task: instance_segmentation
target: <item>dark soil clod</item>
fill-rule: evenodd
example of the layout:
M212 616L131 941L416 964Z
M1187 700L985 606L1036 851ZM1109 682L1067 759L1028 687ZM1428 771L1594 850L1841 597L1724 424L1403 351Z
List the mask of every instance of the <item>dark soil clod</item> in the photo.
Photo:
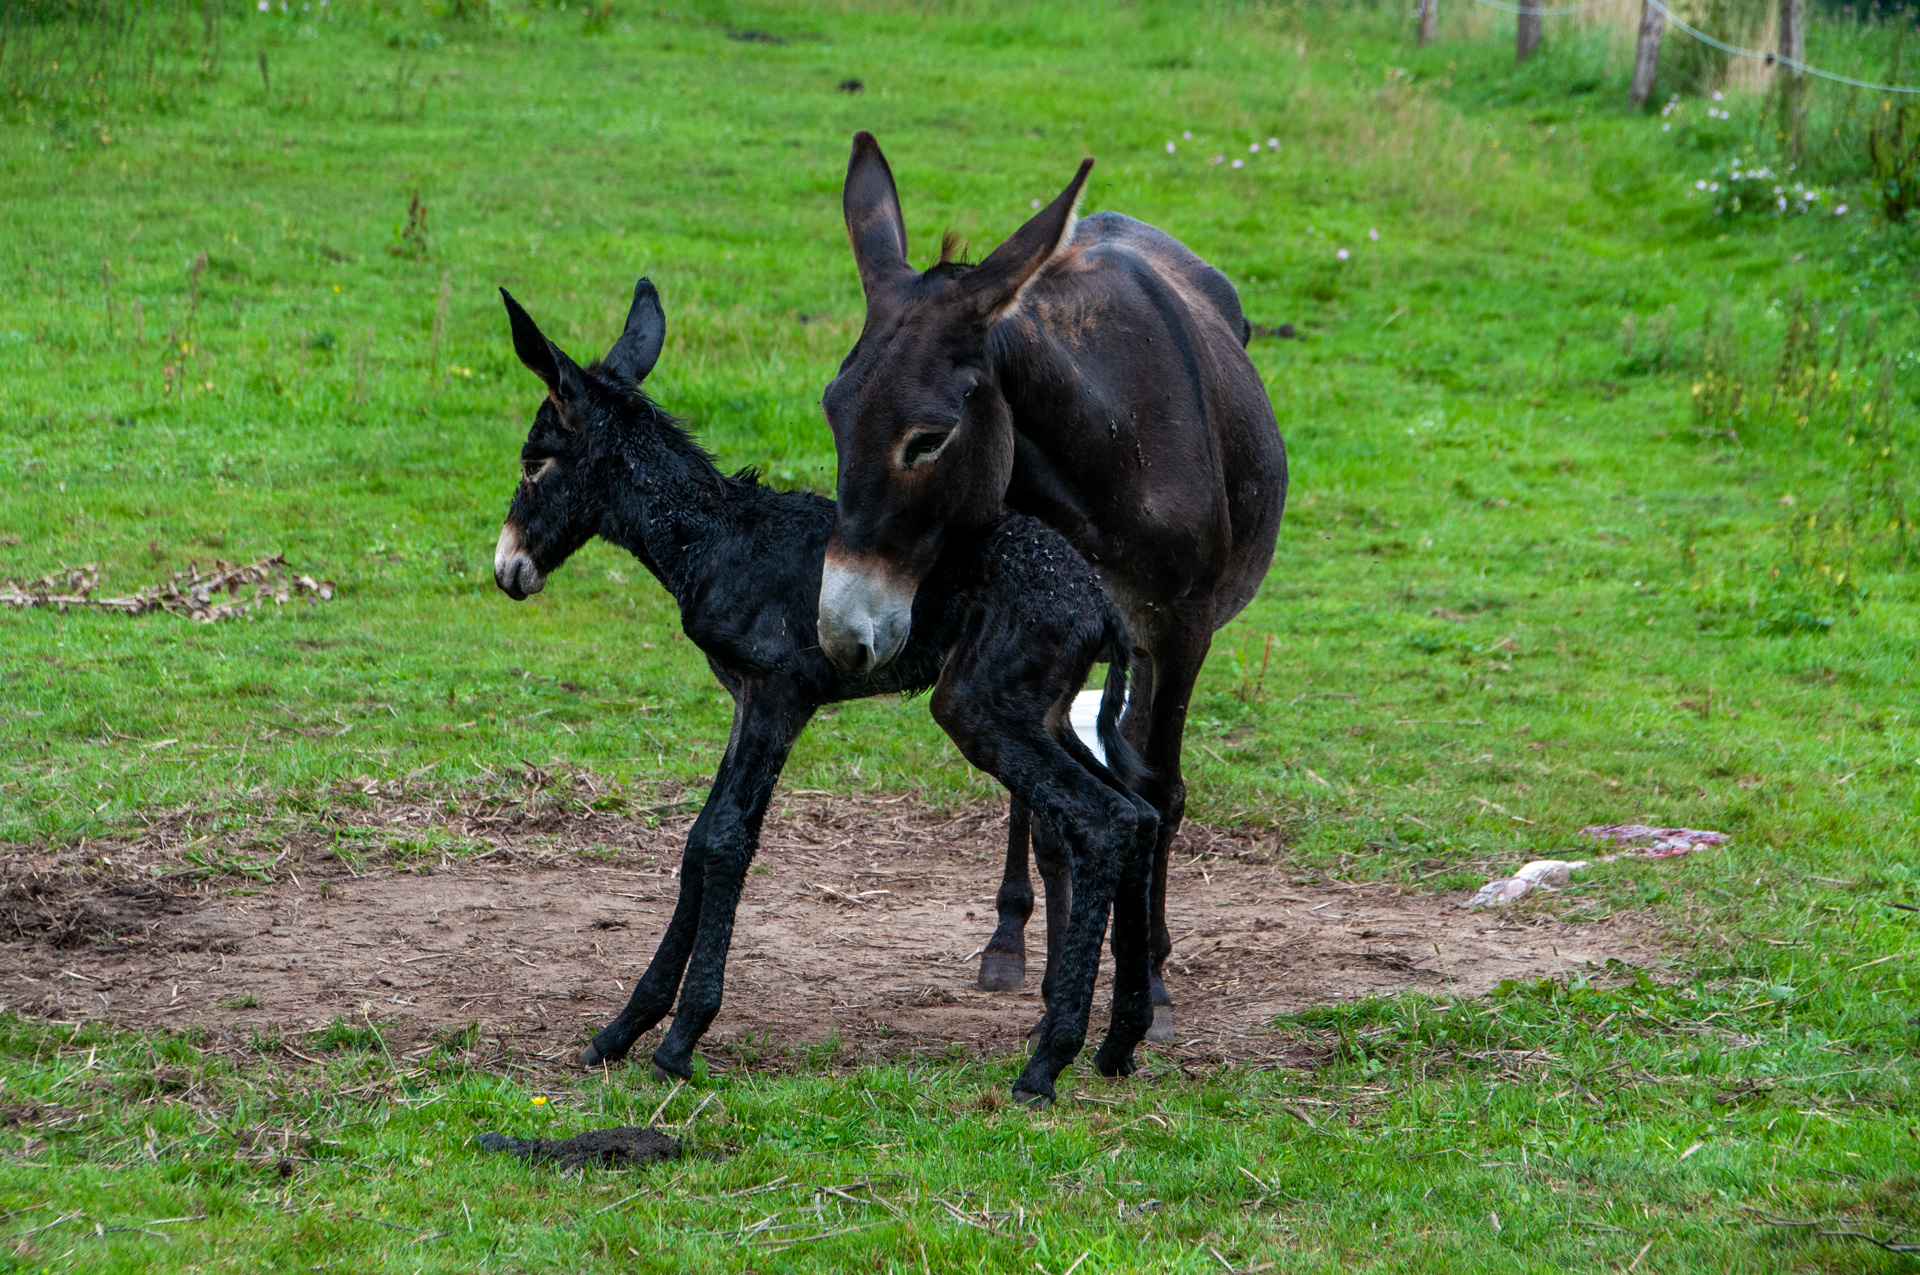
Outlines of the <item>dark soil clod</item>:
M617 1127L591 1131L563 1140L513 1138L494 1131L480 1135L476 1141L483 1150L510 1153L531 1164L550 1164L562 1168L594 1167L605 1168L637 1167L675 1158L681 1154L681 1142L655 1128Z

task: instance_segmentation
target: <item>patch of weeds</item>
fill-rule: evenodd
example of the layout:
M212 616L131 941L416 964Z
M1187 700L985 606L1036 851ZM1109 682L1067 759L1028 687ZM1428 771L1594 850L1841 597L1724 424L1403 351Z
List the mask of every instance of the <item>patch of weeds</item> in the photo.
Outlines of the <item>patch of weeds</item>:
M437 1030L432 1034L431 1039L436 1046L450 1054L469 1050L477 1044L480 1038L480 1025L478 1019L473 1019L460 1028L445 1028Z
M334 1020L324 1028L310 1035L311 1042L320 1048L365 1051L385 1051L387 1047L385 1036L386 1025L374 1023L369 1017L357 1022L337 1015Z
M833 1066L843 1051L843 1042L837 1030L824 1041L808 1045L806 1049L806 1067L815 1070L824 1070Z
M257 995L249 991L238 995L221 998L218 1003L221 1007L229 1009L248 1009L257 1008L260 1003Z
M180 1064L196 1064L202 1061L202 1048L207 1041L208 1034L203 1028L193 1027L161 1037L154 1045L155 1053L165 1061Z
M188 850L183 857L195 867L187 870L187 874L198 877L207 876L238 876L268 884L275 882L270 863L242 858L224 849L203 846Z

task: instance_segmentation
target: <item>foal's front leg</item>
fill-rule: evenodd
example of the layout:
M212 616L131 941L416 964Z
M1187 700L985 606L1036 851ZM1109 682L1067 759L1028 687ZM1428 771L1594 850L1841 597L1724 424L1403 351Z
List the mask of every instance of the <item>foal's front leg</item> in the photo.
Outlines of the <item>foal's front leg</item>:
M757 843L767 804L792 746L814 709L785 686L774 691L750 684L739 690L733 734L708 798L688 837L681 868L680 893L671 922L626 1008L581 1053L580 1062L589 1066L625 1058L634 1041L664 1018L680 994L674 1024L654 1057L656 1071L687 1078L692 1049L718 1010L735 910Z

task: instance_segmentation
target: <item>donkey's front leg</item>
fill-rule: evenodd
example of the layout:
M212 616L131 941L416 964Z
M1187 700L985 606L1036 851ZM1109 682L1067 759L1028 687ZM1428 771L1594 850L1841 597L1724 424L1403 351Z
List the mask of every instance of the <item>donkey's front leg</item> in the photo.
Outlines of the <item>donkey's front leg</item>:
M811 709L802 709L797 715L750 699L743 691L737 694L734 730L708 798L689 834L681 865L679 894L672 918L649 965L619 1017L602 1029L579 1055L581 1065L592 1066L624 1059L635 1041L670 1013L689 963L701 953L716 875L723 880L728 873L714 871L715 858L725 858L725 846L737 842L743 818L747 832L746 858L749 862L768 800L787 753ZM727 934L740 887L737 880L725 908ZM724 965L726 939L722 938L718 960Z
M703 849L706 843L705 826L714 804L711 796L689 835L681 864L679 893L674 913L653 957L620 1015L602 1029L578 1055L578 1063L589 1068L625 1058L634 1041L662 1020L671 1009L694 944L706 876Z
M672 1025L653 1057L656 1074L690 1078L692 1051L720 1008L726 960L740 894L757 845L766 808L792 745L815 707L789 686L748 685L741 689L739 727L701 819L712 816L702 854L703 875L698 920L691 955Z
M1024 930L1034 906L1034 893L1029 872L1029 833L1032 813L1018 797L1010 799L1006 859L1002 882L996 895L997 926L983 953L977 983L984 990L1017 990L1022 985L1026 968Z

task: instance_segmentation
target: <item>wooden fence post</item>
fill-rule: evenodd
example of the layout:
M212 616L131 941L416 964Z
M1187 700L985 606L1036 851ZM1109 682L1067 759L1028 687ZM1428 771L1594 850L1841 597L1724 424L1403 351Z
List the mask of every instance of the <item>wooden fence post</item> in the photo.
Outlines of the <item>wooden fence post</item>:
M1522 10L1516 17L1516 62L1524 62L1535 53L1539 45L1542 33L1543 17L1540 10L1547 0L1522 0Z
M1419 0L1418 9L1418 24L1417 45L1423 47L1432 42L1437 36L1437 12L1439 0Z
M1653 91L1665 21L1664 11L1649 0L1643 0L1643 11L1637 39L1630 95L1630 106L1637 110L1645 107Z
M1805 60L1806 29L1809 15L1806 0L1780 0L1779 21L1779 55L1797 65L1777 64L1783 130L1789 153L1797 158L1802 147L1806 78L1797 67Z

